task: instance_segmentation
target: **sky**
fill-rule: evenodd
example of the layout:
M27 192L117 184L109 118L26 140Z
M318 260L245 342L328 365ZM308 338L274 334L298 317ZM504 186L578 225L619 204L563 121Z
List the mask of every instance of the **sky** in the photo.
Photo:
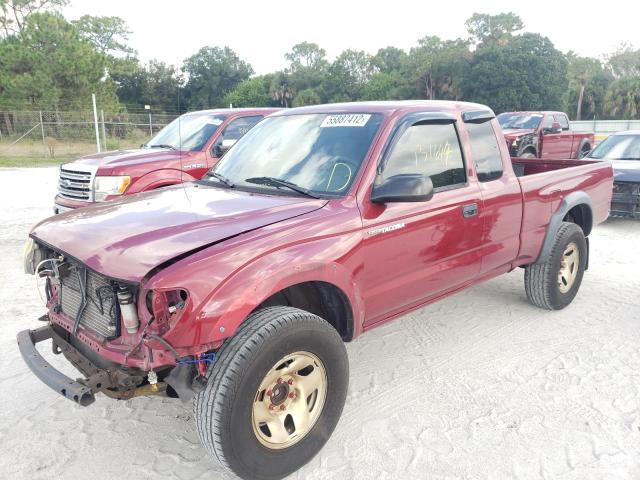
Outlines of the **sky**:
M408 50L426 35L437 35L444 39L466 37L465 21L475 12L492 14L512 11L522 18L526 31L539 33L550 38L558 49L565 52L572 50L580 55L601 58L624 42L640 49L640 0L612 0L589 4L585 2L533 0L519 2L498 0L480 2L463 0L432 2L424 0L368 0L326 0L311 2L278 2L246 0L241 1L151 0L73 0L63 12L68 19L76 19L85 14L100 16L118 16L124 19L132 32L128 41L144 63L154 58L180 67L185 58L195 53L203 46L229 46L244 60L249 62L258 75L284 68L287 64L284 55L295 44L304 41L315 42L325 49L330 60L347 48L363 50L373 54L381 47L394 46Z

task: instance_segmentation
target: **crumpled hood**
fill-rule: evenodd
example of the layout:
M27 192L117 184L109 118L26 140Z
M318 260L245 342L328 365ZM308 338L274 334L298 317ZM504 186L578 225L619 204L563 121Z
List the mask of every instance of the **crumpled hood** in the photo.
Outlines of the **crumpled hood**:
M126 197L120 200L83 208L48 218L34 227L31 236L77 259L96 271L116 279L138 282L153 268L177 256L209 245L251 230L311 212L324 206L327 201L300 197L257 194L191 183Z
M88 155L75 160L72 165L88 167L90 169L116 169L120 167L126 167L141 164L146 164L153 161L162 162L174 162L178 165L181 160L187 159L200 152L181 151L168 149L152 148L154 149L139 149L112 151ZM72 168L70 164L69 168Z
M533 129L503 129L503 133L507 141L511 142L516 139L525 135L531 134L536 131Z
M640 161L632 160L613 160L612 164L614 172L614 181L631 182L635 182L640 183Z

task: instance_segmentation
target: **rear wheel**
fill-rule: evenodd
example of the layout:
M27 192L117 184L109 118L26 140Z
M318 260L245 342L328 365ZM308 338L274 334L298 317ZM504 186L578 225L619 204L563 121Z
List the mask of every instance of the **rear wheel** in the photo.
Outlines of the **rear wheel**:
M525 290L529 301L538 307L550 310L559 310L569 305L577 293L581 283L586 263L587 251L586 241L582 229L574 223L563 222L558 230L551 252L545 262L528 265L525 269Z
M208 374L209 379L206 388L196 396L194 403L196 425L201 440L205 447L225 467L244 479L280 479L295 471L308 462L320 450L335 428L345 402L348 383L348 361L344 344L338 333L329 323L317 316L298 309L287 307L269 307L251 314L233 337L220 350L217 361Z

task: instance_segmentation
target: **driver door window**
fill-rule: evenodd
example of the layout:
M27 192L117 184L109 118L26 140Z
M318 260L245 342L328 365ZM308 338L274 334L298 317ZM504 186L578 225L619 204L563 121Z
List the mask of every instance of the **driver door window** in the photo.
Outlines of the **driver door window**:
M221 157L227 151L241 138L259 122L265 117L260 115L258 116L252 116L240 117L233 120L227 125L213 147L211 152L213 157Z
M435 191L446 190L463 186L467 183L466 174L457 132L453 123L442 124L432 123L418 123L408 128L393 147L392 151L385 163L381 180L383 181L394 175L410 173L417 173L427 175L431 178Z

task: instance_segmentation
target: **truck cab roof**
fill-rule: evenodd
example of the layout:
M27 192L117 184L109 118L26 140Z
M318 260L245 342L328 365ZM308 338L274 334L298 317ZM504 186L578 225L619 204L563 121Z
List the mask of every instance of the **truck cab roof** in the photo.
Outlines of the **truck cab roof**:
M226 108L208 109L184 113L183 115L188 116L211 115L234 115L232 116L242 115L261 114L268 115L279 110L279 108L263 108Z
M467 102L435 100L407 100L405 101L381 101L361 102L339 103L308 106L282 110L276 113L275 116L303 114L332 113L381 113L389 116L422 111L442 112L451 113L473 111L491 111L487 106L475 103Z

